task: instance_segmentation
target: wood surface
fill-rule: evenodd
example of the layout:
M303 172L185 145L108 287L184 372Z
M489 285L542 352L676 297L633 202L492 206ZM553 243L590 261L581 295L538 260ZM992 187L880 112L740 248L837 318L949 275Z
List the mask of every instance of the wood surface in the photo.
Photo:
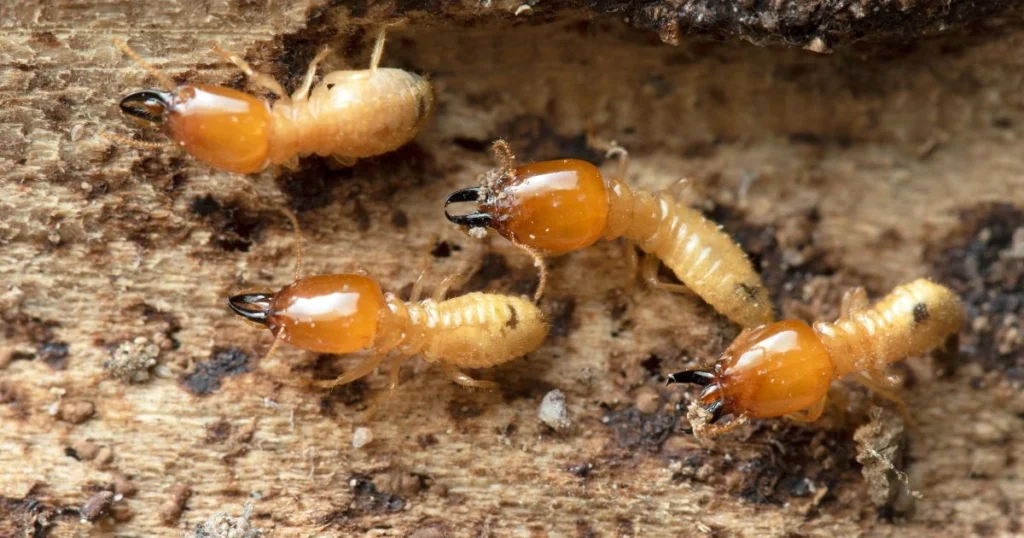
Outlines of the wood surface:
M815 43L819 2L745 3L719 26L678 24L668 33L637 13L693 16L694 2L357 2L221 1L101 2L3 2L0 13L0 536L672 536L1014 536L1022 532L1024 384L1024 23L1000 2L945 2L948 11L925 9L917 2L887 2ZM571 157L605 161L589 138L619 141L632 152L631 185L660 190L689 177L685 198L727 227L753 256L784 315L809 320L835 317L843 290L862 284L874 298L920 275L936 278L964 295L970 320L957 357L914 357L898 368L913 424L880 412L854 383L837 383L827 416L813 425L761 420L711 444L681 433L690 389L664 386L664 373L712 362L738 331L695 297L653 291L631 276L622 244L606 243L553 260L545 306L554 324L548 343L524 359L473 375L502 383L501 392L467 391L417 359L406 364L398 391L386 392L386 370L332 394L295 386L303 379L335 375L354 361L284 349L264 363L270 337L233 317L225 297L246 286L284 286L291 278L294 244L282 207L295 209L303 226L308 274L366 269L388 290L407 292L426 258L434 284L455 271L475 272L464 290L527 293L536 280L530 261L500 238L472 240L442 218L442 200L492 166L487 144L504 136L523 160ZM175 80L246 86L243 77L209 50L214 42L239 53L292 88L319 47L333 47L325 69L366 65L376 23L405 18L390 34L382 64L427 73L437 85L438 109L434 122L410 146L345 170L313 157L297 171L275 170L248 178L214 171L172 147L142 152L98 137L99 130L161 142L118 116L119 96L157 83L108 40L118 36ZM563 391L572 425L556 432L536 418L545 393ZM786 25L774 35L762 15L794 9L814 14L807 26ZM374 440L355 449L353 432L368 427ZM873 454L907 474L907 487Z

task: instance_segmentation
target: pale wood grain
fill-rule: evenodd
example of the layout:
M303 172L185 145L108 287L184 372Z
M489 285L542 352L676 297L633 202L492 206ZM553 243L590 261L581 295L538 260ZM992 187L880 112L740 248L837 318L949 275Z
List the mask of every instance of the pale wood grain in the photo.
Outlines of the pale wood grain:
M989 388L976 391L965 378L936 379L926 358L912 362L919 381L907 394L920 429L911 433L909 479L924 495L913 514L889 524L871 504L851 454L838 449L832 498L813 508L811 498L781 496L787 503L754 504L735 487L750 475L743 464L811 438L787 428L759 434L757 444L733 438L707 450L677 432L655 452L620 441L605 415L632 406L640 388L658 390L669 410L682 392L662 388L639 363L656 352L662 371L713 359L736 330L691 297L652 293L639 285L620 295L628 276L620 245L606 243L553 261L549 299L576 303L569 330L526 359L478 375L506 385L504 394L466 391L414 360L395 395L383 393L384 376L372 377L364 398L321 406L322 394L281 384L310 374L309 368L288 374L286 363L311 365L315 357L287 348L278 354L278 372L258 363L270 340L234 319L223 304L227 294L246 285L283 285L291 276L290 228L274 211L289 202L273 172L250 178L214 172L170 148L150 153L111 147L96 129L139 135L115 110L120 94L154 82L107 41L116 34L170 75L194 81L237 82L236 73L208 51L213 39L279 76L287 75L281 36L310 36L309 55L325 40L342 50L348 36L359 35L339 7L307 23L307 5L291 2L23 2L0 8L0 298L6 351L37 353L39 323L53 323L51 341L68 344L67 369L55 371L40 360L15 360L0 370L0 380L15 397L0 408L0 535L22 535L29 498L53 507L77 508L119 473L131 476L139 492L125 501L134 516L127 522L79 523L77 515L60 516L50 536L175 536L218 512L238 515L253 500L253 525L276 535L364 536L620 536L963 536L987 524L995 535L1010 535L1024 497L1024 460L1018 456L1024 398L998 371L984 377L974 364L963 367ZM469 186L492 162L472 145L508 135L523 159L552 158L588 129L633 149L632 184L654 190L688 176L696 185L686 196L743 208L749 223L782 226L809 208L817 207L816 245L833 259L838 274L799 281L781 302L790 315L834 315L843 287L864 283L875 293L932 271L921 252L960 226L956 211L991 200L1024 204L1024 92L1021 87L1023 31L1012 25L985 39L951 36L885 60L849 51L826 57L803 51L685 41L675 48L612 20L511 19L499 4L471 26L422 11L393 33L382 62L431 74L439 93L439 114L413 148L340 174L307 162L307 187L326 176L323 207L302 211L308 272L367 269L392 291L411 284L435 234L458 243L462 250L432 263L433 281L476 264L488 250L505 255L512 269L492 286L503 290L532 276L529 262L502 241L475 242L448 226L439 203L454 188ZM171 334L181 347L161 352L158 360L175 376L127 386L103 370L113 345L168 331L168 318L181 327ZM202 398L184 391L177 377L231 345L248 355L253 372L225 378L221 388ZM266 223L245 251L220 248L224 212L203 218L192 211L193 200L207 196L238 209L236 219ZM556 386L566 394L574 426L553 434L535 418L543 394ZM64 402L92 402L97 414L79 425L57 420L47 413L61 390ZM164 526L159 515L173 484L187 484L194 491L179 522ZM65 451L86 441L114 449L110 464L74 460ZM349 65L365 64L370 38L351 41ZM350 440L355 426L371 427L375 441L355 450ZM524 118L541 118L552 132L523 135ZM711 477L690 478L687 458L715 469ZM610 314L622 296L633 300L622 320ZM595 466L584 479L566 469L590 462ZM841 443L853 444L851 428L836 430ZM982 454L988 473L972 477ZM376 484L377 496L367 493L362 476Z

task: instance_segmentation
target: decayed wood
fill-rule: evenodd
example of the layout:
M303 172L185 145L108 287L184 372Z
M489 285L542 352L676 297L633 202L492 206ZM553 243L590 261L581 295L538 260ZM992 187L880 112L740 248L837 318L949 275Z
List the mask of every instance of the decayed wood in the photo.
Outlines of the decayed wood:
M1020 82L1024 29L1005 21L908 46L837 50L833 55L685 39L670 47L640 22L588 17L583 7L457 4L321 6L289 2L179 2L136 4L18 2L0 7L0 315L0 535L218 536L231 527L240 535L501 536L850 536L1009 535L1020 531L1022 414L1020 325L1024 189L1024 96ZM691 177L687 198L724 223L754 256L786 316L834 318L843 289L864 284L875 296L921 275L938 277L966 295L971 321L960 358L914 357L903 371L916 427L906 427L905 445L861 443L899 458L919 501L875 507L879 484L866 485L853 432L870 421L862 393L853 387L824 421L806 426L768 420L706 447L675 429L687 392L663 386L658 374L712 361L737 330L693 297L652 292L631 281L621 246L610 242L553 261L547 298L554 332L546 345L525 359L476 375L502 383L501 393L468 392L415 360L392 395L379 375L330 395L288 385L302 378L331 376L353 362L283 349L271 364L259 362L270 340L232 317L223 303L229 293L247 285L279 286L291 278L291 230L276 210L291 206L304 224L308 272L367 269L389 290L406 290L429 255L434 283L453 271L477 271L466 289L523 292L535 282L529 260L502 241L477 242L452 229L440 213L443 197L492 165L485 148L494 137L507 137L522 160L570 156L602 161L585 135L618 141L633 152L632 184L656 190ZM430 74L438 89L438 116L413 146L344 170L311 158L298 170L242 177L212 171L173 149L149 152L120 148L97 136L98 129L141 136L116 114L120 94L155 82L108 42L118 35L175 79L244 85L243 79L208 50L213 40L293 85L319 46L334 46L324 69L366 63L372 38L363 25L401 15L410 21L392 32L382 63ZM571 425L556 432L536 418L539 402L555 387L565 394ZM354 449L355 428L368 428L373 441ZM600 1L599 12L623 14Z

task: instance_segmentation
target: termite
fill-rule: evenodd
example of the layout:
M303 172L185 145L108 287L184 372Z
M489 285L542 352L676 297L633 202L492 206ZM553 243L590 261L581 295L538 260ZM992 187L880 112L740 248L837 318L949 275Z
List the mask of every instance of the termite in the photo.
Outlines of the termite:
M704 387L697 401L706 416L695 415L706 424L693 424L699 434L708 437L727 431L750 419L788 416L798 421L813 422L822 414L831 382L853 373L861 383L887 398L896 399L887 389L883 372L887 365L913 355L922 354L942 345L959 333L964 321L963 306L958 296L949 289L924 278L898 287L870 309L864 287L847 290L842 299L839 319L833 323L818 321L811 326L799 320L786 320L744 330L725 351L712 370L690 370L668 375L668 383L693 383ZM728 414L734 417L729 423L713 425Z
M358 159L392 151L410 141L427 122L433 111L434 99L431 82L416 74L393 68L378 68L385 40L383 29L377 38L369 69L336 71L326 74L319 85L312 87L318 65L330 52L326 47L314 57L299 88L289 98L279 83L267 74L256 71L241 58L215 46L216 52L235 65L256 84L277 97L273 102L230 88L208 85L178 85L151 66L123 42L115 39L114 43L162 83L164 89L149 89L132 92L120 100L120 110L126 117L151 126L164 126L171 139L193 157L215 168L242 174L257 173L272 165L297 166L298 158L310 155L332 156L342 164L351 165ZM135 147L152 149L163 145L106 134L107 138Z
M294 281L276 293L261 290L238 293L228 298L229 307L245 320L267 328L276 337L266 357L271 357L281 342L313 352L339 354L369 351L371 356L337 379L313 383L324 388L347 384L369 374L391 353L390 389L397 387L400 363L417 354L427 361L439 363L444 373L460 386L495 389L498 383L473 379L459 369L492 367L523 356L539 347L548 333L548 324L541 310L527 298L476 292L445 300L446 291L458 280L454 275L444 280L430 299L421 300L423 276L414 283L409 302L405 302L392 293L383 293L378 282L365 273L339 274L302 277L301 234L296 216L285 211L295 230L296 262Z
M615 147L609 153L620 157L618 177L605 178L597 167L585 161L572 159L544 161L515 167L513 153L505 141L499 140L492 146L499 166L486 174L482 187L461 189L451 194L445 202L445 215L451 222L469 228L471 235L479 236L489 227L517 245L549 254L560 254L590 246L602 238L610 240L623 236L648 254L643 267L643 276L653 287L675 291L692 290L718 311L744 328L774 321L774 310L767 291L749 259L731 237L697 211L678 201L666 191L654 194L628 187L624 182L629 157L621 147ZM477 202L477 210L469 214L451 215L447 206L462 202ZM684 285L663 282L657 276L659 258Z

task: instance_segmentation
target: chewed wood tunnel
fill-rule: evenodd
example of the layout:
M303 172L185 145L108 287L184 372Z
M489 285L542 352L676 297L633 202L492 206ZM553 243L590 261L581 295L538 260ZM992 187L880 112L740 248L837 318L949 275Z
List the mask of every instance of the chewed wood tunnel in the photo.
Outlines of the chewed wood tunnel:
M651 193L629 187L623 180L628 162L622 149L619 178L606 178L592 163L571 159L547 161L515 166L512 152L505 141L497 141L493 148L501 166L487 174L483 186L454 191L446 201L446 216L452 222L473 230L492 229L515 244L546 254L561 254L590 246L600 239L626 238L649 255L643 265L644 277L654 286L674 291L691 290L722 314L743 327L751 327L774 321L774 310L768 292L747 256L731 237L697 211L678 201L668 192ZM657 276L659 258L685 286L661 282ZM467 214L452 214L447 207L461 202L476 202L477 210Z
M865 289L860 287L847 291L842 301L840 318L834 322L815 322L812 326L797 320L786 320L744 330L725 351L713 370L689 370L669 375L669 383L694 383L705 387L697 399L707 413L706 424L694 424L694 431L705 436L717 435L751 419L786 416L803 421L815 421L822 413L831 381L854 374L859 382L886 395L885 380L878 378L887 365L913 355L922 354L942 345L960 332L965 314L959 297L949 289L923 278L897 288L870 309ZM725 424L714 424L730 414L734 418Z

